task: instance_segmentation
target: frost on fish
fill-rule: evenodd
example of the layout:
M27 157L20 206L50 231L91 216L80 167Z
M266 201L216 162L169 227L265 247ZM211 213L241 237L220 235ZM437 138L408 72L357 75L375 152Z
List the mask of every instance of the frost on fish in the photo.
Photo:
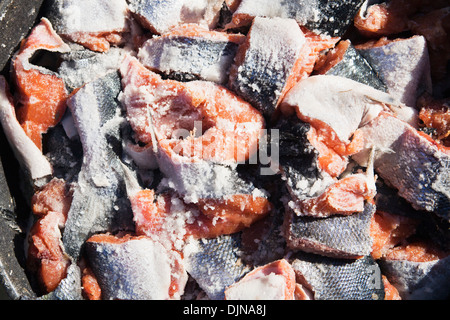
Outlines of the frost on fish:
M243 277L241 280L230 286L225 291L225 300L294 300L295 278L295 273L292 267L286 259L280 259L254 269Z
M77 91L68 101L69 106L81 141L83 152L83 163L74 188L73 201L69 213L63 236L63 242L67 253L74 258L78 257L80 248L84 242L92 233L112 231L113 227L120 226L125 229L130 228L131 214L125 193L124 181L121 177L122 169L119 158L115 152L120 151L120 124L122 120L119 113L121 108L117 98L121 88L119 75L114 72L87 84Z
M362 165L366 164L368 150L374 146L376 150L374 161L374 167L377 174L389 185L398 190L398 194L405 199L417 210L424 210L435 213L445 220L449 221L450 195L450 182L449 178L450 158L448 148L439 145L426 135L418 131L408 124L389 114L383 113L361 129L364 137L365 148L357 154L353 155L353 159Z
M91 268L101 288L102 300L156 300L179 299L183 293L187 278L182 259L179 253L168 249L158 242L145 237L135 237L127 236L120 238L108 235L95 235L88 240L86 244L87 257Z
M294 250L300 250L337 258L348 258L353 259L368 255L371 253L373 241L370 234L370 226L372 217L375 211L375 206L371 204L366 204L364 210L348 216L334 216L325 218L307 217L298 216L290 209L286 207L285 224L285 235L288 247Z
M59 75L63 79L67 89L71 92L89 82L110 72L117 71L124 56L124 50L119 48L111 48L107 53L98 53L83 48L75 47L71 52L62 55L62 62L58 70Z
M335 48L328 52L324 58L323 65L320 69L315 72L317 74L323 74L344 77L370 86L381 91L387 92L386 87L376 72L355 48L349 40L339 42L339 43Z
M390 105L399 105L389 94L375 89L371 87L347 78L329 75L315 75L302 80L291 89L283 100L281 108L292 108L300 119L309 123L323 134L327 134L327 138L334 140L336 144L335 149L341 144L347 149L350 145L352 137L358 129L363 126L378 115L385 108L385 104Z
M449 269L450 257L447 253L436 251L435 246L431 247L427 244L421 243L411 243L393 248L385 257L379 260L379 264L382 271L392 285L396 287L402 299L411 300L432 300L447 299L450 294L450 267Z
M46 132L49 128L55 126L62 118L66 109L66 100L68 95L63 81L59 75L47 68L34 64L37 59L35 57L42 53L47 53L52 52L56 54L61 54L71 50L56 33L50 23L46 18L42 18L39 24L34 27L30 34L23 42L19 50L14 56L11 63L12 69L12 78L14 81L14 88L17 92L15 105L17 118L27 134L42 151L42 134Z
M0 122L6 137L15 156L23 169L32 180L37 180L41 178L45 178L51 176L53 171L51 164L36 145L27 135L17 120L10 92L6 80L3 76L0 76Z
M384 300L384 286L382 281L380 269L374 260L369 256L354 260L332 258L303 252L297 252L292 258L292 266L296 272L297 281L307 288L314 292L314 300Z
M246 37L242 35L227 35L226 33L215 31L211 31L196 25L186 25L172 30L164 34L160 37L154 37L145 42L139 51L138 57L142 64L152 70L158 71L172 78L176 75L178 77L182 76L211 81L221 84L227 84L229 70L232 64L239 45Z
M52 0L49 4L49 8L46 14L48 18L52 23L59 34L94 51L105 52L109 50L111 44L116 44L121 42L123 33L128 29L127 21L128 17L128 6L126 0L112 0L108 1L102 0Z
M38 299L40 300L66 300L70 301L77 300L83 300L81 282L81 272L79 267L76 263L72 263L68 268L67 272L67 276L62 280L56 289L48 294L43 296Z
M162 34L179 25L189 23L195 23L204 25L210 29L214 29L218 23L223 2L222 0L173 0L163 1L141 0L129 0L129 9L136 16L138 21L146 28L155 33Z
M399 101L409 107L415 108L418 97L424 92L431 92L431 76L429 56L426 41L423 36L414 36L407 39L399 39L385 43L380 45L364 45L356 46L359 52L369 63L374 69L387 87L387 92Z
M247 36L247 40L240 48L235 60L235 64L230 72L229 87L238 94L267 116L272 115L282 97L296 76L295 72L298 67L298 61L301 56L301 51L306 42L306 38L295 20L276 18L255 18Z
M158 75L147 69L134 58L125 59L121 68L122 80L124 88L120 98L127 110L127 118L136 134L136 140L153 147L160 170L166 176L165 185L179 193L185 201L194 203L201 199L218 199L226 195L249 194L256 197L265 196L263 192L239 177L235 170L237 164L246 160L254 153L264 124L261 114L249 104L240 99L227 89L211 82L197 81L183 83L171 80L164 80Z
M293 0L274 1L270 0L242 0L236 11L234 12L232 22L228 27L238 27L244 25L248 25L254 17L278 17L291 19L295 19L300 25L304 26L313 31L331 36L342 36L353 21L354 17L363 3L363 0L328 1L329 0Z
M184 256L186 269L190 276L195 279L211 300L222 300L225 296L225 289L239 280L252 269L241 261L241 233L236 233L231 235L226 235L211 239L200 239L188 244L183 254Z

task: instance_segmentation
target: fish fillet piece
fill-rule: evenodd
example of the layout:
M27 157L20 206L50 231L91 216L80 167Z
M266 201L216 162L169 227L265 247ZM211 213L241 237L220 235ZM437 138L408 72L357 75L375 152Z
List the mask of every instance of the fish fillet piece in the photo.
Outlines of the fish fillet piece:
M408 217L405 217L378 210L373 217L370 227L370 234L374 240L373 242L371 255L375 259L380 259L385 255L395 246L401 243L416 232L418 221Z
M396 247L389 252L385 258L379 260L381 270L388 280L397 290L402 299L413 300L446 299L450 293L449 288L449 267L450 257L447 253L434 250L433 246L424 242L416 242Z
M386 276L382 275L383 284L385 289L385 296L384 300L402 300L399 294L397 289L390 283Z
M47 132L48 128L55 126L62 118L66 109L66 101L68 94L65 88L64 82L59 75L45 68L33 65L30 61L35 53L41 50L61 53L70 51L70 49L55 32L51 24L46 18L42 18L39 24L34 27L30 34L21 45L20 49L14 56L12 60L12 77L14 80L14 86L18 93L18 97L16 105L16 113L19 122L24 129L26 133L33 141L40 150L42 150L42 134Z
M18 121L16 115L12 97L9 90L6 80L3 76L0 76L0 121L5 135L16 158L25 172L29 175L31 179L35 181L50 176L53 170L51 165L47 158L43 155L41 151L26 133Z
M370 86L378 90L386 92L387 88L381 80L376 72L354 47L350 40L343 40L338 43L336 47L332 49L320 58L314 69L315 69L315 74L324 74L345 77Z
M281 98L294 80L301 65L299 60L301 57L302 49L306 44L306 38L295 20L276 18L261 18L257 17L253 22L246 41L240 48L235 60L235 64L230 72L229 87L238 94L253 105L265 115L272 115Z
M33 214L39 218L33 225L30 231L28 241L28 246L27 267L35 273L44 293L52 292L66 276L67 269L71 263L70 259L66 256L61 245L62 231L65 225L72 198L70 192L69 188L65 181L60 179L54 178L35 193L32 198L31 202Z
M186 269L189 275L195 279L198 284L205 292L211 300L223 300L225 297L225 292L226 288L238 281L247 273L251 270L250 266L246 265L241 258L242 253L241 248L241 233L229 234L210 239L199 239L188 243L183 252L184 260Z
M373 259L369 256L354 260L332 258L303 252L298 252L292 258L291 264L296 274L297 281L314 293L314 300L384 300L384 289L380 269Z
M169 78L189 77L199 80L203 80L212 81L223 85L227 84L229 71L239 46L245 40L245 36L240 34L228 34L224 32L214 31L210 31L206 28L195 24L188 24L175 28L159 37L154 37L146 41L139 50L138 58L143 65L152 70L161 72L169 76Z
M286 186L290 196L289 207L298 215L307 216L324 217L337 214L347 215L364 210L364 202L373 198L375 190L373 179L370 172L363 174L352 174L340 179L336 178L347 168L348 160L342 157L322 143L314 128L309 124L301 121L295 115L288 118L281 118L276 127L280 129L280 164L282 176L286 182Z
M173 160L177 159L182 162L192 162L198 160L206 160L218 162L229 161L245 161L255 149L264 126L264 121L260 113L249 104L245 102L223 87L209 82L197 81L183 83L171 80L162 80L160 76L147 69L134 58L128 57L124 61L121 68L123 91L121 100L126 107L128 118L140 141L147 144L152 142L152 134L155 134L159 148ZM189 132L196 130L201 132L193 132L189 137Z
M287 246L291 249L314 253L331 257L352 259L361 258L371 253L373 239L370 232L371 221L375 211L375 205L367 203L363 211L347 216L334 216L326 218L304 217L295 215L293 211L288 208L286 210L284 229Z
M280 105L282 111L289 115L294 111L302 121L310 123L318 132L325 144L342 156L354 154L362 149L360 128L378 115L381 111L385 109L385 105L393 105L397 107L398 103L388 94L371 87L347 78L329 75L315 75L302 80L295 85L287 94Z
M364 44L356 46L359 52L369 63L377 73L387 88L387 92L399 101L407 106L414 108L416 107L417 99L423 92L431 92L431 83L430 62L426 39L422 36L414 36L407 39L398 39L391 41L380 41L372 45L368 44Z
M365 149L351 157L361 165L365 165L369 148L375 147L377 151L374 160L374 167L377 174L389 185L398 190L398 194L405 199L417 210L424 210L435 213L444 219L449 220L449 203L450 191L449 174L450 152L447 148L437 143L425 134L418 131L410 125L390 114L384 112L360 129L363 133Z
M87 84L78 90L67 100L81 143L83 151L83 162L77 179L74 183L73 199L63 236L63 241L66 252L75 259L79 256L81 247L87 238L95 233L113 231L117 228L124 230L129 230L132 223L132 215L126 195L125 184L122 177L122 167L115 148L119 133L119 128L122 121L119 115L121 106L117 99L121 88L118 72L112 72Z
M295 273L292 267L287 260L281 259L256 268L244 276L241 280L230 286L225 291L225 300L293 300L295 287Z
M128 6L126 0L52 0L47 15L55 27L58 34L72 41L80 44L91 50L101 52L107 52L112 44L119 44L122 40L122 35L128 28L127 24L128 14Z
M250 24L253 18L258 17L277 17L295 19L297 23L311 30L331 36L342 36L353 21L353 19L364 1L358 0L349 0L336 2L324 0L315 0L311 1L299 0L290 1L252 0L242 0L236 11L234 12L232 22L229 27L237 27Z
M126 236L119 238L115 236L104 234L97 234L87 240L86 245L87 256L93 272L102 290L102 299L107 300L156 300L179 299L183 293L187 279L187 275L183 265L183 261L179 253L167 249L158 242L145 237Z
M156 153L159 166L166 178L163 182L166 186L181 195L186 203L199 203L207 214L210 210L206 207L216 207L213 212L219 213L225 205L231 209L227 213L241 211L243 218L251 207L257 213L271 209L264 190L257 189L252 182L242 179L236 171L236 162L245 161L256 150L264 125L263 117L258 111L226 89L210 82L195 81L187 83L183 83L171 80L163 80L156 74L146 69L134 58L126 59L121 69L123 77L124 90L121 99L126 107L129 121L141 142L152 145ZM217 203L218 198L223 202Z
M249 196L238 195L218 200L203 200L195 205L186 203L175 194L167 193L156 195L153 190L145 189L135 192L129 192L128 196L131 203L137 234L145 235L163 242L166 246L181 249L180 245L189 237L198 238L213 238L222 235L236 233L248 227L268 214L271 209L271 205L266 198L253 199Z
M112 47L105 53L95 52L80 46L80 48L74 48L68 53L62 55L62 61L60 66L58 69L58 73L64 81L66 86L70 92L81 87L85 84L94 80L110 72L118 70L121 62L123 59L125 54L125 50L121 48Z
M220 11L222 7L223 1L219 0L173 0L163 1L141 0L129 0L129 9L135 15L137 19L144 27L157 34L162 34L168 31L172 28L183 24L192 23L200 24L210 29L214 29L217 25L220 15Z

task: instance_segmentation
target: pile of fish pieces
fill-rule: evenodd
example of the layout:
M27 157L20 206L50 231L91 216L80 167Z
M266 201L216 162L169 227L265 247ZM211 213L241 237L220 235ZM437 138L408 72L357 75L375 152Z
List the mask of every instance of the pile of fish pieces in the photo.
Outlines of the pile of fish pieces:
M360 27L379 4L370 6L362 1L198 1L52 0L47 13L26 38L12 60L10 81L0 77L0 123L30 184L25 188L34 220L28 235L27 269L36 277L39 299L268 299L295 300L388 299L446 299L449 295L449 273L450 151L445 143L445 113L430 104L446 105L434 97L427 37L420 35L368 43L346 38L348 28ZM424 116L432 114L434 121L423 122Z

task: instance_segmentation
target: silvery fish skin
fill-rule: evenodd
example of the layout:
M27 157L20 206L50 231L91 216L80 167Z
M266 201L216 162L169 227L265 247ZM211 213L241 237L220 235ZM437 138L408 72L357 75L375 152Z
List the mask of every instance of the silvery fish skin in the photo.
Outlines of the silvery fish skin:
M397 40L382 46L369 48L364 48L358 49L359 53L365 58L374 69L387 87L387 92L396 99L408 106L414 108L418 97L424 90L431 93L431 77L429 59L426 40L423 36L415 36L408 39Z
M221 10L223 1L219 0L205 0L201 2L181 0L155 1L147 0L128 0L130 10L137 18L143 26L158 34L163 34L173 27L185 23L204 23L211 29L215 28L219 20Z
M274 111L278 104L288 80L299 57L302 49L306 42L306 38L295 20L290 19L272 18L262 18L258 17L253 20L252 26L247 36L247 42L241 46L240 51L245 50L244 54L239 51L238 56L244 55L241 61L236 61L230 73L229 87L261 112L266 116L270 116Z
M153 70L157 70L176 80L180 80L181 76L188 79L203 80L212 81L224 85L228 80L228 72L232 64L238 48L239 44L231 41L214 39L210 39L206 36L188 36L177 35L153 38L144 43L139 52L138 56L143 65Z
M109 49L107 53L99 53L85 49L81 46L73 45L71 52L62 55L61 57L63 61L58 69L58 74L64 81L67 89L71 92L89 82L108 73L119 69L119 65L124 56L124 49L114 47Z
M379 261L380 267L384 275L389 279L390 283L396 287L402 299L413 300L433 300L448 299L450 296L450 256L442 259L425 262L416 262L404 260L388 260L382 259Z
M366 148L374 147L378 150L375 154L374 163L375 172L387 183L398 190L398 194L405 199L417 210L423 210L436 213L440 217L448 221L450 209L450 157L449 152L439 146L421 134L410 125L389 114L382 114L362 128L365 139ZM368 149L364 149L351 157L360 164L365 165Z
M345 77L370 86L376 89L386 92L387 88L374 70L370 65L355 48L348 40L349 44L341 60L324 74Z
M363 212L359 212L348 216L334 216L326 218L304 217L295 215L293 211L286 207L285 224L285 235L288 247L293 250L301 250L331 257L353 259L368 255L372 250L372 244L373 240L370 234L370 226L372 217L375 211L375 206L371 204L367 203Z
M81 271L76 263L72 263L68 268L67 272L67 276L61 281L56 289L50 293L39 298L39 300L83 300L82 294L81 281Z
M242 0L239 6L233 16L233 22L230 27L239 26L254 17L278 17L294 19L301 25L305 26L312 31L332 36L342 36L353 21L354 17L365 0L348 0L340 1L318 0L309 1L303 0L286 1L258 0Z
M178 283L180 283L181 295L187 280L187 275L183 268L179 270L174 271L174 265L182 265L181 258L179 254L174 251L170 251L158 242L144 237L139 237L116 242L88 240L86 246L87 257L91 267L102 290L102 298L106 300L154 300L171 299L170 291L172 275L176 273Z
M309 289L313 291L315 300L384 300L384 286L381 277L380 269L373 259L369 256L354 260L331 258L304 252L298 252L292 258L292 266L296 273L297 281L304 285Z
M94 232L109 231L115 224L130 228L128 221L132 221L131 211L126 200L125 182L120 178L122 168L114 149L120 147L119 132L119 126L115 123L113 118L120 109L120 105L116 99L120 91L120 77L114 72L85 85L70 98L68 103L76 125L83 149L83 163L74 190L72 204L68 216L63 236L63 243L66 251L74 260L78 257L80 249L85 240Z
M223 300L225 296L224 293L225 289L239 280L247 273L251 270L251 267L244 264L240 257L241 237L240 233L221 236L211 239L201 239L196 241L196 243L188 245L185 250L184 255L185 267L190 276L195 279L198 284L212 300Z
M94 0L51 0L46 15L54 26L58 34L72 35L82 33L100 33L118 31L123 31L126 27L127 14L128 8L125 0L112 0L108 1Z

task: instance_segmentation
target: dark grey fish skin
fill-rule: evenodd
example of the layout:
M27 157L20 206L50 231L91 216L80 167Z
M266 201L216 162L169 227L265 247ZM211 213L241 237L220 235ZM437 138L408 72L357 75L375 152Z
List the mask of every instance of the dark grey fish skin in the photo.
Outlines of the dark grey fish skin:
M350 43L342 58L343 59L324 74L344 77L370 86L374 88L382 91L387 92L387 87L378 76L374 69L370 65L363 57L354 47L351 43Z
M195 279L198 284L205 292L211 300L223 300L225 296L224 292L227 287L238 281L247 273L252 269L241 261L241 233L236 234L220 236L212 239L199 239L195 244L188 246L184 253L184 259L186 270L191 277Z
M193 80L197 79L211 81L221 84L225 84L228 79L228 73L232 64L238 48L239 44L224 40L222 41L198 37L170 36L149 39L140 49L138 56L142 64L149 68L161 72L168 76L176 74L192 75Z
M381 272L375 261L369 256L354 260L340 259L325 257L309 253L299 252L292 258L292 266L296 274L297 281L306 286L313 291L315 300L384 300L384 287L381 276Z
M450 298L450 255L448 257L438 260L427 262L415 262L404 260L390 260L380 259L379 264L382 272L388 279L391 284L396 287L402 299L409 300L442 300Z
M238 66L236 63L230 73L230 80L228 86L240 96L251 104L267 117L271 116L277 106L288 79L300 54L301 49L305 43L305 38L299 27L294 20L288 19L272 18L257 18L253 20L252 26L247 36L248 43L241 45L245 47L245 56Z
M66 252L75 260L79 256L80 250L85 240L93 233L111 231L120 226L126 230L131 227L132 213L126 196L125 183L121 177L122 168L118 157L115 152L117 148L121 148L120 139L120 127L113 124L109 126L108 121L112 121L120 107L117 97L121 89L120 79L116 71L85 85L85 86L69 99L68 104L73 116L83 148L83 164L74 188L73 199L63 235L63 242Z
M107 300L154 300L169 299L169 290L171 282L172 268L172 257L170 252L160 243L146 238L135 238L123 242L113 243L105 241L88 241L86 245L86 253L91 267L102 290L102 299ZM180 274L180 283L183 283L182 279L183 275ZM188 276L184 274L185 282Z
M105 53L97 53L80 46L72 45L72 51L61 55L62 62L58 69L59 76L63 79L67 89L71 92L87 83L92 81L108 73L119 69L119 65L124 56L123 49L112 47Z
M61 281L56 289L50 293L46 295L39 297L38 300L83 300L81 282L81 271L76 263L72 263L69 267L67 271L67 276Z
M389 185L398 190L398 194L405 199L417 210L422 210L434 213L442 219L450 221L450 155L438 149L436 145L421 135L412 127L393 116L380 116L361 129L365 137L366 146L375 146L378 150L375 157L374 166L376 173ZM364 152L352 156L354 160L359 161Z
M323 0L283 0L276 4L271 0L243 0L235 13L240 15L278 17L295 19L299 24L304 26L313 31L335 37L341 37L352 23L355 16L365 0L343 0L339 1Z
M361 48L357 50L368 62L376 72L387 88L388 93L401 102L410 107L415 108L417 99L425 91L431 93L432 88L429 57L426 40L421 36L413 36L413 37L392 42L382 46L370 48Z
M372 250L372 244L373 240L370 234L370 228L371 220L375 211L375 206L371 204L367 203L364 211L347 216L341 216L337 215L326 218L321 218L297 216L293 211L286 208L287 212L285 218L285 235L288 247L293 250L300 250L336 258L354 259L369 255Z

